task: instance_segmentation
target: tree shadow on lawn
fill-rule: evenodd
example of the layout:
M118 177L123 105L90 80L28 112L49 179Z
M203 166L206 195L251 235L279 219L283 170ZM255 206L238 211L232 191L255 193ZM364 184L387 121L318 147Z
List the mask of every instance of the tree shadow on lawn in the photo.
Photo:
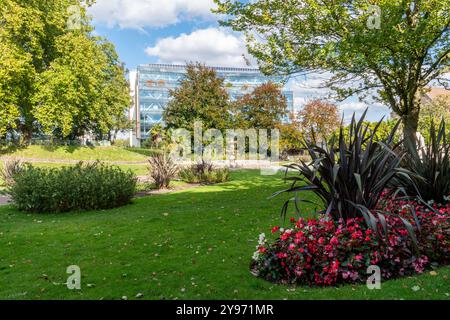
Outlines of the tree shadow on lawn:
M46 151L50 152L54 152L59 150L63 150L64 152L72 154L76 151L82 149L89 149L94 150L95 148L95 146L89 145L42 145L41 147Z
M16 152L27 148L27 146L23 145L12 145L8 146L2 145L0 143L0 156L4 155L8 155Z
M147 157L150 157L161 152L162 151L152 149L140 148L130 147L126 147L128 148L123 148L127 151L133 152L139 154L139 155L143 155Z

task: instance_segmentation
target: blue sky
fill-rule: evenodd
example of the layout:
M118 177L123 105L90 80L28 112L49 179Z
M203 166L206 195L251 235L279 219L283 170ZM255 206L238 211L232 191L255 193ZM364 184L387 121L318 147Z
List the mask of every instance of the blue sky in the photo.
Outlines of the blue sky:
M214 5L213 0L97 0L97 2L89 11L93 18L93 22L96 28L96 33L107 38L114 43L122 61L126 63L127 68L131 70L135 69L137 65L148 63L183 63L187 61L199 61L209 65L246 67L246 63L243 55L250 59L246 49L244 36L218 26L218 16L210 12ZM294 92L296 108L300 108L309 99L322 97L327 93L316 88L321 78L312 76L306 79L302 77L291 81L286 85ZM338 105L348 118L354 112L361 113L367 106L359 101L355 96ZM390 114L388 108L373 103L369 110L369 120L378 120L381 116Z

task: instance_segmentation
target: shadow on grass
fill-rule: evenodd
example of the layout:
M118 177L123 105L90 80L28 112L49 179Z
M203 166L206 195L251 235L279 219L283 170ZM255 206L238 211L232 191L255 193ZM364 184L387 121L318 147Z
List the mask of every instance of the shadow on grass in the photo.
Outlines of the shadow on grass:
M64 152L69 153L71 154L80 149L91 149L91 150L95 149L95 147L91 145L71 145L67 146L63 145L52 145L48 144L50 145L42 145L41 147L45 150L49 152L54 152L58 150L64 150Z
M22 150L27 148L27 146L23 145L2 145L0 142L0 156L6 155Z
M149 157L150 157L161 152L162 151L151 149L141 148L129 147L128 147L124 149L131 152L132 152Z

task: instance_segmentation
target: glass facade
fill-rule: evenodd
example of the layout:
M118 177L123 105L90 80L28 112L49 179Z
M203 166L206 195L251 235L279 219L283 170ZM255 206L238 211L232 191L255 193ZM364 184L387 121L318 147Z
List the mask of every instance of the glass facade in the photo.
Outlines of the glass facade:
M136 123L136 139L141 140L146 139L152 126L158 123L162 123L162 113L169 100L169 90L175 88L179 85L180 81L185 75L185 66L179 65L149 64L151 65L140 65L137 70L137 74L135 94L135 104L134 116ZM283 78L279 77L267 77L260 73L258 69L242 68L214 67L209 67L216 71L218 76L225 79L225 86L232 99L236 98L250 92L256 87L266 82L271 81L277 83L282 83ZM287 98L289 110L293 110L293 92L289 91L282 91Z

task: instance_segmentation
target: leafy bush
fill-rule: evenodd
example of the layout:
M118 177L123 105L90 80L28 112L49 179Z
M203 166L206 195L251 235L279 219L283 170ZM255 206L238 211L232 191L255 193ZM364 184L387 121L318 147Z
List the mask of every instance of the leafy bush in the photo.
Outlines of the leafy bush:
M306 163L302 160L298 163L286 166L288 170L298 171L298 176L286 176L285 180L293 182L289 189L278 192L274 196L284 193L294 193L295 197L287 201L283 207L282 213L285 217L290 202L294 202L298 212L298 203L302 201L298 196L298 192L312 191L320 198L325 208L321 213L331 216L335 221L363 217L370 227L375 228L375 217L372 213L384 191L388 189L394 192L394 186L395 178L401 175L408 176L400 166L402 157L393 152L398 150L398 145L393 145L393 138L398 125L394 127L390 135L385 140L377 141L376 137L381 120L372 130L363 122L367 109L360 120L356 121L354 115L349 128L348 135L343 134L345 129L341 126L338 138L334 137L322 147L310 142L305 142L307 152L312 159L310 163ZM408 226L411 232L411 226Z
M129 203L135 194L136 184L136 176L130 171L125 172L119 168L102 164L98 162L90 164L80 162L75 166L57 169L37 168L27 164L20 173L14 177L15 183L8 188L8 192L11 196L13 201L20 210L42 213L65 212L76 210L93 210L114 208Z
M157 189L168 188L172 179L176 177L178 170L177 166L168 154L164 152L164 153L153 155L149 160L149 173L154 182Z
M408 151L405 163L408 169L413 173L411 177L415 184L404 183L407 195L419 195L423 200L428 201L432 200L438 203L445 203L450 195L450 143L446 129L445 123L443 120L437 129L434 123L432 123L429 130L429 138L426 138L425 145L421 150L417 150L416 146L408 144Z
M379 237L376 232L366 226L362 218L334 221L329 216L323 215L318 219L312 219L308 221L302 218L298 220L291 218L292 228L287 230L276 227L271 231L277 234L277 239L273 242L266 241L264 234L260 236L259 244L253 258L252 271L257 275L271 281L282 283L293 283L314 286L329 286L339 284L364 282L367 278L367 268L372 265L380 266L382 279L388 279L422 272L433 263L447 264L450 260L450 206L442 208L437 211L430 211L413 203L421 221L421 231L416 230L419 246L417 251L412 250L413 243L402 219L408 219L412 225L415 220L411 212L405 206L398 212L400 216L391 215L386 216L387 232L384 237ZM383 225L377 220L378 227L380 230Z
M224 182L229 180L229 175L230 173L228 168L215 168L212 163L205 161L200 162L192 165L180 171L179 175L181 179L189 183L219 183Z
M0 178L6 185L10 185L14 183L14 177L21 172L24 168L25 164L26 163L21 160L17 159L13 159L11 160L7 160L3 162L3 166L1 167L0 168Z

